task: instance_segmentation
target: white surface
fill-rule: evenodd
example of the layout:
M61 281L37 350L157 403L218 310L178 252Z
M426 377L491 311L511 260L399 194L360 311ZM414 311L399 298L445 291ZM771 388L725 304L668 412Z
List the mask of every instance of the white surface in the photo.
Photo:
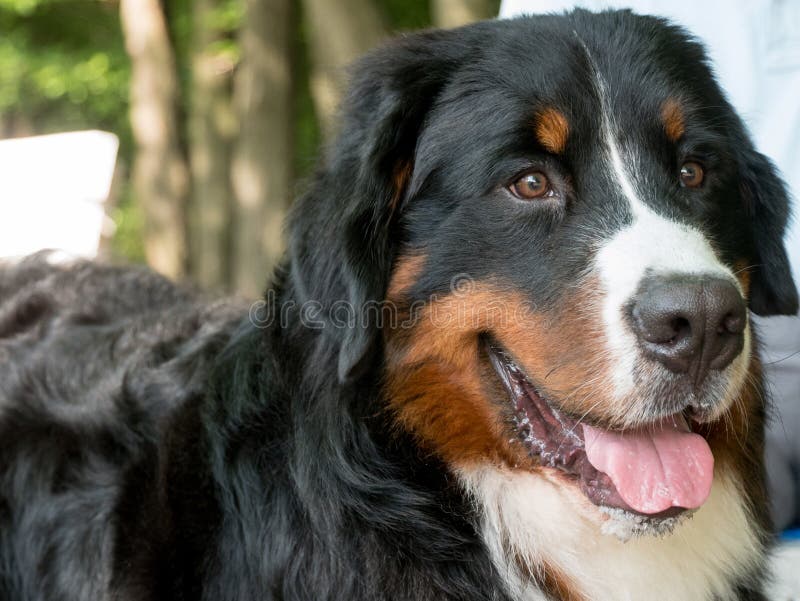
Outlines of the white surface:
M773 566L775 581L770 589L768 598L772 601L800 601L800 543L793 542L784 544L778 547L773 556Z
M98 131L83 131L0 141L0 256L13 257L25 255L44 248L60 249L74 255L92 257L96 255L105 218L103 204L109 196L119 142L114 134Z

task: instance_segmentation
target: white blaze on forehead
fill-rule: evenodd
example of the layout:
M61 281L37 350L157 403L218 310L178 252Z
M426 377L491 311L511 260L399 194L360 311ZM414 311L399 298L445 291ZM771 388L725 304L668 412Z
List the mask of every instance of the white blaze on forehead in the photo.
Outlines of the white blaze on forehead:
M595 266L605 293L602 310L606 334L615 365L614 376L617 393L623 395L631 392L633 385L633 372L638 356L636 341L624 317L624 310L638 289L645 275L706 275L726 278L739 288L738 282L731 271L720 261L706 236L695 228L659 215L642 200L647 194L646 188L637 181L637 161L634 149L621 146L607 94L606 85L599 71L595 68L598 93L600 98L602 133L609 169L628 204L632 221L599 247L595 261Z

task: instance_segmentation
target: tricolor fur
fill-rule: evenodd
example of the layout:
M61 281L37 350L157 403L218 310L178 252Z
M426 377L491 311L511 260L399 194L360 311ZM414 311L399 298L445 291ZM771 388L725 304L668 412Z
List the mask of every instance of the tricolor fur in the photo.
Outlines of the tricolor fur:
M795 313L798 301L781 241L788 214L787 192L768 160L758 153L712 76L704 52L685 32L661 20L622 12L574 12L413 34L390 43L355 65L339 133L290 219L288 252L263 301L249 308L237 302L211 302L144 270L51 262L39 255L0 272L0 599L464 601L763 599L769 531L762 455L765 402L749 309L760 314ZM648 439L661 454L671 441L688 441L713 455L713 471L697 476L711 461L702 452L691 470L670 454L676 472L660 476L665 498L644 490L648 475L594 465L615 455L610 440L626 450ZM681 477L708 494L696 508L676 504ZM661 320L666 296L688 313ZM669 509L646 510L667 498Z

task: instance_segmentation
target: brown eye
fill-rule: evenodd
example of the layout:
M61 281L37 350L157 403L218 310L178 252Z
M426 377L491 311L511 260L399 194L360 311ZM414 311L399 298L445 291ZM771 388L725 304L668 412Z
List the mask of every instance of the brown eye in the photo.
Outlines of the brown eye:
M541 172L530 172L525 174L514 182L509 188L513 195L522 200L532 200L545 197L551 193L550 183L546 175Z
M681 166L680 173L680 177L681 185L685 187L694 188L700 187L704 180L704 169L699 163L692 161L688 161Z

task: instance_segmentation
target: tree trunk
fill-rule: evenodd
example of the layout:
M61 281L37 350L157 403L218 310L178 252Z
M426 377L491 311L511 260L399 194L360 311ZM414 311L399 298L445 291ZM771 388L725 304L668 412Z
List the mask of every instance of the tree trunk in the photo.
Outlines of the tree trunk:
M136 201L142 204L145 223L145 253L149 264L158 271L173 278L183 277L185 270L185 204L188 192L188 175L186 163L179 140L177 112L179 89L174 57L164 14L158 0L120 0L120 13L126 48L131 60L132 72L130 85L131 123L136 146L133 174L133 187Z
M232 208L230 177L230 159L232 138L235 132L235 118L231 104L231 91L233 63L219 48L219 43L226 35L215 23L214 14L224 0L195 0L192 13L193 21L192 94L189 119L189 147L192 194L189 204L189 272L193 280L208 288L223 289L229 287L229 238Z
M233 286L240 293L255 298L263 292L270 271L278 261L283 251L282 223L291 198L293 121L292 100L292 0L246 0L244 20L240 32L242 59L235 78L235 99L240 127L232 164L232 180L235 198L235 214L232 267Z
M310 86L314 107L326 138L330 138L333 131L336 111L345 82L347 65L367 51L381 42L387 35L381 16L372 0L303 0L303 9L309 28L309 43L311 51L312 67Z
M0 115L0 139L7 138L13 138L26 137L36 135L36 130L29 116L26 115L21 112L10 112L5 115Z
M432 18L434 26L444 28L454 28L477 21L497 16L497 2L492 0L431 0Z

